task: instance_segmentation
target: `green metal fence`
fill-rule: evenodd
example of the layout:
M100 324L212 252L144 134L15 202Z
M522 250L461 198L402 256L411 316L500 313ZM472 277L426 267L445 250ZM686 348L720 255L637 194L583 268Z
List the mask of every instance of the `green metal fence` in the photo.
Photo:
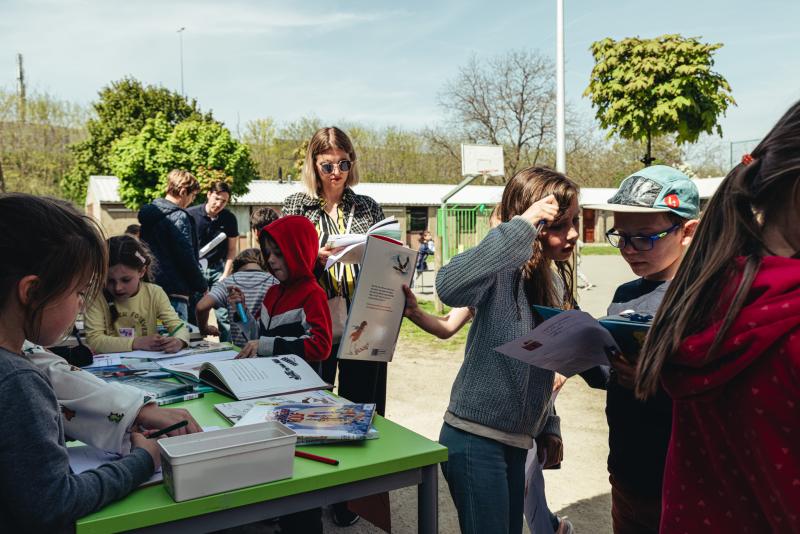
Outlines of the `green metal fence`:
M459 207L455 205L438 210L437 217L438 234L441 238L442 248L442 261L445 265L452 257L478 244L490 229L489 220L493 206L482 205L471 207Z

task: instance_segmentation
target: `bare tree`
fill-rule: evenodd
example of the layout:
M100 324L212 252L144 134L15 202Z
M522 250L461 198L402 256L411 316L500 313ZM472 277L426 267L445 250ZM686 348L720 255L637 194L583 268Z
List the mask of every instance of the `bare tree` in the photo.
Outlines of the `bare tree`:
M535 164L543 157L554 136L555 118L554 69L552 62L537 51L511 51L482 63L475 55L459 71L455 78L448 82L439 96L439 104L447 114L450 127L468 141L503 145L505 154L505 175L507 179L523 166Z

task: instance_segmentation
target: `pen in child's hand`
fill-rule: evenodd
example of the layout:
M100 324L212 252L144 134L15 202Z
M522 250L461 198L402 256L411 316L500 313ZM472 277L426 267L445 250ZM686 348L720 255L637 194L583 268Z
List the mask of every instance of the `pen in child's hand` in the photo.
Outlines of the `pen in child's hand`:
M167 334L167 337L173 337L181 328L185 326L185 324L186 323L182 322L180 324L175 327L172 331Z
M243 306L241 302L237 302L236 306L239 314L241 318L241 322L246 325L248 323L248 319Z
M149 435L148 434L148 439L153 439L169 433L176 430L188 425L188 420L183 420L179 422L157 431Z

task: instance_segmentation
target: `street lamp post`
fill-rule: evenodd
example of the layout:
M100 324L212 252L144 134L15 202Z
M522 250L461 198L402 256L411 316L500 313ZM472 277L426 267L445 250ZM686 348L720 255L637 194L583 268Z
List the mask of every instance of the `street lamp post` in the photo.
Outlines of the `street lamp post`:
M557 0L556 56L556 80L557 84L556 95L556 170L563 173L566 172L565 141L565 92L564 69L564 0Z
M182 35L185 30L185 27L181 27L177 32L179 34L180 52L180 83L181 95L185 97L184 86L184 80L183 57L183 44Z

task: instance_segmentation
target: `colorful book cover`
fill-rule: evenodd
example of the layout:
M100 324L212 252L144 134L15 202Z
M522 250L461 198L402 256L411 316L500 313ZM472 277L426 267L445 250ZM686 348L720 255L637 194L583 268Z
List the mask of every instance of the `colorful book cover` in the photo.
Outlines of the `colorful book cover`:
M278 406L260 405L254 406L235 426L241 426L272 421L279 421L294 431L298 437L298 442L304 443L361 440L366 439L375 413L375 404L351 404L331 406L298 404L287 404Z
M314 390L300 393L272 396L234 402L220 403L214 406L217 411L232 424L235 424L256 405L275 406L289 404L326 405L338 405L347 404L350 402L337 396L326 390Z

